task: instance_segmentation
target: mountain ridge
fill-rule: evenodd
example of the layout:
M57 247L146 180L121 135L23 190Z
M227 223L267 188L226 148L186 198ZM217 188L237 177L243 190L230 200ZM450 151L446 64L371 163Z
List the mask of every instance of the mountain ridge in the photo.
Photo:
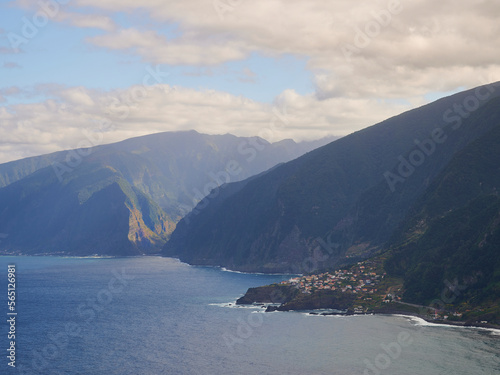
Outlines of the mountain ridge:
M489 130L492 123L482 121L481 114L488 103L498 100L499 82L462 92L399 115L321 147L295 160L280 166L250 183L220 204L220 212L202 212L187 225L181 220L178 225L185 234L179 237L175 230L163 253L168 256L175 254L188 263L216 265L243 271L302 273L306 267L304 262L317 263L316 267L330 267L346 261L365 258L380 249L432 178L450 161L454 154ZM422 165L415 169L395 191L391 191L384 174L398 168L402 158L408 158L418 147L414 140L424 141L446 135L446 139ZM469 98L475 98L479 106L458 121L452 114L467 103L477 103ZM386 212L385 217L366 215L379 210ZM369 229L370 238L363 238L364 229ZM478 101L478 92L484 100L489 92L488 100ZM383 207L389 201L390 207Z
M241 304L264 303L278 303L279 307L269 306L266 311L277 311L327 309L335 311L314 313L323 315L340 314L364 314L369 313L413 315L435 323L443 323L460 326L472 326L500 329L500 147L500 118L495 116L499 111L500 99L483 109L485 116L495 122L493 128L460 150L430 183L427 189L415 202L384 248L372 258L346 265L341 269L328 269L280 283L250 289L236 302Z
M7 238L0 243L0 252L72 253L82 255L100 254L128 255L157 252L168 239L178 220L188 212L211 191L229 180L237 181L261 172L278 163L292 159L319 143L315 142L298 144L290 140L276 145L256 137L247 138L230 135L206 135L193 131L181 132L165 132L86 149L64 151L0 165L0 232L8 234ZM129 231L113 230L113 226L101 220L99 216L106 217L109 222L125 223ZM38 233L40 241L30 241L25 238L26 234ZM90 242L80 248L75 238L80 238L83 243ZM106 231L95 226L92 222L99 222ZM110 203L121 204L120 210ZM50 227L50 222L58 221L57 225ZM81 230L70 222L78 222ZM117 249L113 249L113 243L120 244ZM96 202L101 202L101 212ZM105 233L114 240L110 242Z

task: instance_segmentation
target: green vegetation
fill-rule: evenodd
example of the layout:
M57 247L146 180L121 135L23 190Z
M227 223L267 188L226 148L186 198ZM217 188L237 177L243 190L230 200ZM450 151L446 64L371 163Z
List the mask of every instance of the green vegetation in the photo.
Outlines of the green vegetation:
M203 209L196 215L190 215L187 220L181 220L164 250L165 256L177 255L188 263L219 265L243 271L303 273L340 266L370 257L387 248L387 243L402 224L432 182L457 154L495 127L500 119L500 99L494 97L468 116L457 130L443 119L444 112L474 93L472 90L445 98L421 108L405 113L321 147L291 162L281 165L222 196L212 199L214 210ZM436 129L441 129L443 139L418 167L391 190L384 176L386 172L396 173L402 157L407 159L416 148L415 140L428 140ZM321 255L314 269L304 266L305 260L313 258L314 249L319 248ZM322 243L333 244L325 248Z
M344 138L279 167L235 189L232 194L221 198L211 211L202 212L187 223L181 221L182 238L174 232L165 252L179 254L182 259L192 263L215 264L247 271L285 271L293 273L311 272L304 265L305 260L317 257L316 267L310 275L293 280L289 284L301 291L287 306L332 306L335 300L342 301L346 294L353 299L351 307L359 312L409 312L426 315L431 314L445 321L458 321L476 324L500 324L500 146L500 97L493 97L462 119L460 127L443 121L443 113L455 103L461 103L474 92L465 92L399 116ZM420 163L390 188L383 175L388 171L397 173L400 160L409 160L417 148L415 141L429 140L436 129L441 136ZM366 257L383 269L373 272L380 275L387 273L372 290L361 285L355 270ZM349 279L339 279L348 273Z
M10 235L1 243L4 253L45 254L65 254L88 255L98 254L113 255L129 255L147 252L156 252L165 242L169 233L169 218L157 205L131 186L117 173L108 168L93 164L88 164L79 169L77 173L71 174L63 182L59 182L51 167L44 168L15 183L11 184L0 191L0 206L3 214L0 218L0 228ZM142 220L143 213L155 213L155 220ZM130 240L131 233L136 236Z
M395 233L385 268L389 274L404 276L404 299L410 302L428 304L437 299L443 299L445 304L464 313L464 321L476 318L482 321L500 321L500 198L497 193L500 188L500 120L495 127L481 138L472 143L457 155L432 183L403 224L400 231Z
M0 253L75 254L83 255L96 254L128 255L148 253L158 253L174 229L177 222L200 199L218 184L243 179L267 169L280 162L290 160L315 147L318 143L298 143L287 141L271 144L261 139L253 139L259 147L259 153L250 147L250 139L226 135L221 136L203 135L191 130L190 132L163 133L127 140L119 143L94 147L90 152L69 151L31 158L0 165L0 233L8 234L7 239L0 241ZM236 164L238 173L228 174L226 170L230 161ZM248 161L248 150L255 152L254 159ZM247 154L237 152L242 143Z
M283 284L249 291L243 301L272 301L278 291L284 302L281 309L321 308L350 308L354 312L431 312L448 321L500 323L500 91L498 82L491 97L457 123L447 123L442 115L475 94L474 90L463 92L395 117L326 145L292 161L262 172L279 161L292 159L299 151L288 140L272 146L262 140L244 140L231 136L206 136L193 132L153 135L97 148L60 181L50 166L53 161L62 162L67 154L59 153L0 165L0 232L10 235L0 243L2 252L106 254L155 253L164 244L163 253L193 264L216 265L243 271L284 272L307 275ZM259 158L248 160L248 153L237 152L242 143L247 148L253 142L260 142ZM194 210L177 223L181 216L216 185L214 181L230 182L199 203ZM236 177L226 173L229 161L235 161L242 171ZM407 164L419 152L421 161ZM389 175L397 177L392 183L386 179ZM421 306L438 307L438 312Z

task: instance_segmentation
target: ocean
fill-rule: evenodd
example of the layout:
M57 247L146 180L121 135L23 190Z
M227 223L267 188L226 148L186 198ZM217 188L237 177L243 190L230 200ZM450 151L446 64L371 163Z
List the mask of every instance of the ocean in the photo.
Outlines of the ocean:
M412 375L452 374L459 375L500 374L500 332L492 330L433 325L414 318L399 316L318 316L295 312L264 313L262 308L234 307L234 301L246 292L247 288L285 280L291 276L234 273L217 268L189 266L171 258L151 257L117 258L0 257L0 312L3 316L0 335L3 353L0 374L156 375L161 374L188 375L269 375L274 374L303 375L405 374ZM15 319L8 315L7 276L8 264L15 265ZM9 364L10 333L15 332L15 367Z

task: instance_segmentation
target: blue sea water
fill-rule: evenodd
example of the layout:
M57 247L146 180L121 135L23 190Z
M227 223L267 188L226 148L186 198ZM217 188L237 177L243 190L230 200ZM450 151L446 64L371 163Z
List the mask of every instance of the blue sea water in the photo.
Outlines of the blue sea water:
M280 374L299 375L404 374L415 375L448 374L461 375L500 374L500 335L496 331L423 324L417 320L399 316L313 316L301 313L264 313L258 308L240 308L228 306L249 288L282 280L289 276L244 274L228 272L215 268L189 266L174 259L155 257L117 258L0 257L0 313L2 317L0 343L4 353L9 349L7 314L7 264L16 264L16 368L10 368L5 354L0 360L0 374L69 374L98 375L117 374L234 375Z

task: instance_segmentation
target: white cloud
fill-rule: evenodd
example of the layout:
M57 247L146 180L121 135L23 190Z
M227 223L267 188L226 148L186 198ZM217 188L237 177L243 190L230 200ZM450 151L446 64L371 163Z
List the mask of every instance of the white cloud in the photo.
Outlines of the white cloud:
M22 93L22 91L19 87L15 86L9 86L11 87L6 87L0 88L0 94L8 96L18 95Z
M104 30L109 31L115 30L117 26L111 18L106 16L94 14L85 14L73 12L59 11L56 16L56 21L64 22L76 27L87 28L95 28Z
M0 54L15 54L18 52L14 49L9 47L6 47L0 46Z
M22 68L20 67L22 66L15 62L4 62L3 66L2 67L7 69L11 69Z
M314 139L329 135L342 135L369 125L374 118L381 120L395 113L393 106L379 102L363 99L335 98L319 102L313 95L302 96L291 90L284 91L276 100L274 105L256 102L248 99L212 90L200 91L166 85L156 85L151 87L135 86L128 89L105 92L80 88L47 87L54 98L41 103L11 105L8 110L0 106L0 162L66 149L76 148L80 142L85 140L84 131L102 132L102 143L109 143L132 137L158 132L194 129L202 133L217 134L230 133L241 136L259 135L271 141L292 138L297 140ZM355 109L368 106L374 111L368 115Z
M240 82L253 83L257 82L257 74L247 67L241 71L240 76L238 79Z
M90 96L88 92L82 86L77 88L73 88L64 90L59 93L59 96L69 105L92 108L96 104Z
M74 26L99 28L103 33L85 39L94 46L141 56L148 63L193 66L193 74L210 74L215 65L234 60L243 60L255 52L272 57L290 54L306 58L314 80L315 94L298 95L291 86L276 98L276 105L282 113L286 107L286 121L277 121L271 106L216 91L200 91L163 85L147 91L146 99L139 101L130 99L141 87L107 93L80 88L53 87L48 91L57 101L0 108L1 136L16 142L27 139L19 148L24 156L76 146L81 137L81 130L92 126L92 118L114 116L115 129L106 133L105 142L152 132L195 128L201 132L252 135L260 133L270 139L320 137L327 134L344 135L408 109L400 98L414 105L424 104L426 95L436 92L448 92L500 80L500 68L497 47L500 43L500 7L497 0L452 1L410 0L338 0L334 1L314 0L221 0L228 7L215 9L213 0L73 0L55 19ZM127 28L119 29L113 20L117 13L128 15ZM38 10L38 0L22 0L15 3ZM6 151L4 141L0 161L10 160L18 156ZM162 33L161 25L177 28L174 33ZM243 71L241 79L254 79L251 71ZM136 18L142 19L138 24L131 22Z
M452 90L462 86L471 87L482 83L482 79L472 75L462 76L464 69L476 70L485 75L497 76L499 66L497 47L500 43L499 4L494 0L477 0L468 2L419 0L366 0L362 1L338 0L331 2L320 0L241 0L237 1L221 0L75 0L70 3L72 12L60 11L58 18L79 27L99 27L107 32L101 35L91 37L86 40L97 46L139 55L148 62L177 65L209 66L229 61L246 59L253 51L276 57L285 53L306 57L314 74L319 96L338 95L360 97L400 97L420 95L437 90L434 83L439 82L439 90ZM117 13L148 15L154 22L148 31L147 26L118 29L110 17ZM157 26L174 25L179 28L174 36L167 37L157 32ZM20 0L18 4L35 9L39 6L37 0ZM346 45L356 48L355 52L346 53ZM457 77L464 80L457 86Z
M483 82L472 74L463 77L464 70L476 70L485 75L497 75L499 66L497 47L500 43L499 5L493 0L462 2L444 0L438 3L430 0L414 1L382 0L359 1L339 0L332 2L321 0L297 1L274 0L238 1L217 1L200 0L170 1L144 0L139 3L133 0L77 0L76 5L95 8L108 12L133 12L140 9L149 12L150 17L158 21L178 24L180 35L172 39L168 39L151 30L126 29L88 39L92 44L117 50L124 50L141 55L145 60L157 63L199 65L211 65L244 58L254 51L276 56L285 53L308 57L309 67L315 74L319 96L338 95L358 97L400 97L422 95L435 90L452 90L462 86L470 87ZM356 47L356 38L363 39L359 30L370 35L366 46ZM354 46L358 50L347 59L343 47ZM217 11L213 4L226 4ZM463 79L457 87L458 78Z
M170 40L154 31L142 31L132 28L128 29L122 29L114 33L92 37L87 39L91 43L101 47L116 50L128 50L140 55L146 60L154 63L158 63L176 65L184 64L191 65L213 65L222 63L233 60L240 60L246 57L249 50L231 40L211 40L207 38L203 41L197 39L181 38Z

